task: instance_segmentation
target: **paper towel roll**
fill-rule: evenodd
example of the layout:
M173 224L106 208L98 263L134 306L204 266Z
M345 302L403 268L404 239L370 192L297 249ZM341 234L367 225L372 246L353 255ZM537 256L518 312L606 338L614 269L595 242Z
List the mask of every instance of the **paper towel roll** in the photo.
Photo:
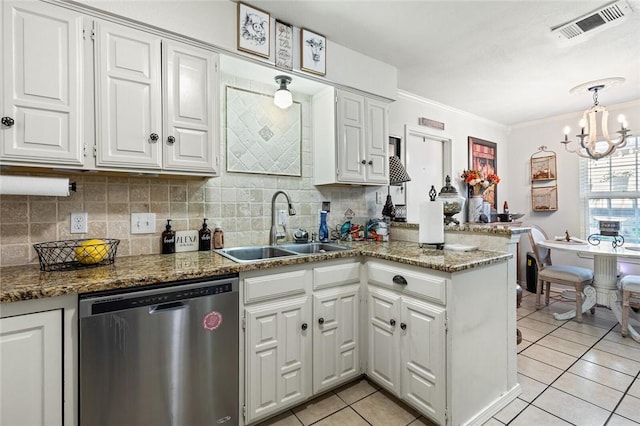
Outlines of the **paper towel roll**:
M0 175L0 194L7 195L26 195L49 196L70 196L69 182L69 178L58 178L42 177L22 176Z
M425 201L420 204L419 219L419 244L444 244L444 220L443 205L442 201L437 200L435 201Z

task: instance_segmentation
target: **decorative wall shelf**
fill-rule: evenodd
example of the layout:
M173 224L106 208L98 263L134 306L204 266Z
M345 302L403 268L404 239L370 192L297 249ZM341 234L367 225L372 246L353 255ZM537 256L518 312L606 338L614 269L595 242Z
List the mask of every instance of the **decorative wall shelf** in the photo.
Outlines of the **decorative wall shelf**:
M558 207L557 198L557 170L556 153L547 149L544 145L539 147L539 150L530 157L531 191L532 211L556 211Z

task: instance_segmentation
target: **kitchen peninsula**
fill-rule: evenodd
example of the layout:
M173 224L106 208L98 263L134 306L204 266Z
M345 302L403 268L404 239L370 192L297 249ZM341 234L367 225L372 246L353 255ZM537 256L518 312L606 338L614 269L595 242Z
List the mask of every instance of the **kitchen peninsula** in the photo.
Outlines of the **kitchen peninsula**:
M2 320L49 311L60 312L63 342L57 342L60 365L50 365L64 383L65 397L58 400L60 413L51 424L73 425L77 410L77 296L100 291L151 288L157 284L231 274L240 274L240 315L246 319L247 336L252 332L251 314L257 307L296 299L309 304L303 319L311 329L299 333L300 345L308 345L308 359L300 373L304 376L298 399L289 402L275 401L268 410L251 409L250 397L256 390L283 384L255 381L262 380L259 374L240 374L240 406L247 406L246 420L238 412L239 424L254 424L317 395L314 371L327 366L318 364L316 348L325 343L315 336L323 327L317 305L310 300L344 290L355 291L357 303L354 307L355 357L353 371L330 385L334 387L364 374L435 421L441 424L481 424L520 394L515 365L515 289L507 280L509 253L479 250L470 252L442 251L418 248L416 243L395 241L390 243L349 243L352 250L299 256L249 263L236 263L213 252L197 252L117 258L114 265L67 272L39 272L37 265L6 267L0 270ZM239 363L245 367L252 355L251 343L239 323L240 340ZM291 294L269 294L264 292L272 282L282 283L281 277L305 277L291 281ZM24 359L12 359L12 369L21 372ZM256 289L260 292L258 305L251 300Z

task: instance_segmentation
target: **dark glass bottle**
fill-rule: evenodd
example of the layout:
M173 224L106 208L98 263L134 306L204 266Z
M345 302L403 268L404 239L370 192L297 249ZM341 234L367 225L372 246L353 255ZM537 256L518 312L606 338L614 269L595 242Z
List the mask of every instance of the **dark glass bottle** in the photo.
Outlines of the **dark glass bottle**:
M199 231L199 251L207 251L211 250L211 231L208 227L206 221L209 220L204 217L202 227Z
M170 225L171 219L167 219L167 223L165 231L164 230L161 237L162 247L162 254L168 254L175 253L175 244L176 240L175 235L175 231L172 230Z

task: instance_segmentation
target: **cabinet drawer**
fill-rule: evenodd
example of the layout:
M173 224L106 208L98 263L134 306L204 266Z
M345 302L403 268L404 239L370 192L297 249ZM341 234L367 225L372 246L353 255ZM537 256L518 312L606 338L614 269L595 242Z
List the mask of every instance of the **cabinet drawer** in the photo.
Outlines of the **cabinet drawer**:
M367 271L368 283L377 285L397 291L403 294L408 294L438 302L446 305L446 278L435 275L428 272L423 272L417 268L398 267L398 266L375 261L367 261Z
M345 285L360 282L360 262L355 263L343 263L314 268L313 271L313 289L316 290L325 288Z
M311 270L298 270L296 271L287 272L251 277L243 278L244 288L244 303L251 303L303 294L310 290Z

